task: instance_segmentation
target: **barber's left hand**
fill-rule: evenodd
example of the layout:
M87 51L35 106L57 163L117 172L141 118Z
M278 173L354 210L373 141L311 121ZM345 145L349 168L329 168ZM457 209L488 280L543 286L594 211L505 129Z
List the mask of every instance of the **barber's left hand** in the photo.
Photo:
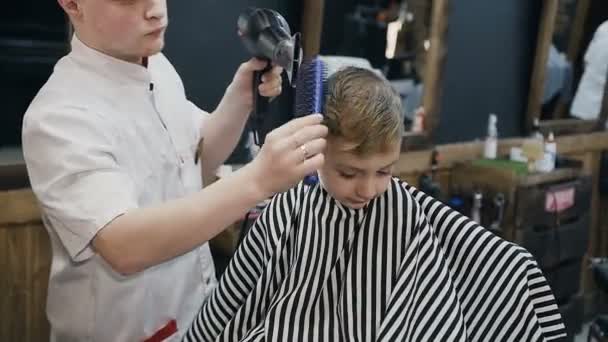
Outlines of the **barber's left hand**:
M226 95L230 97L230 102L234 101L234 104L239 104L249 113L253 108L253 83L254 71L261 71L267 66L267 62L254 58L240 65L230 85L227 90ZM282 90L282 75L283 68L275 65L271 70L265 73L262 77L262 82L259 86L258 90L261 95L267 97L275 97L281 94Z

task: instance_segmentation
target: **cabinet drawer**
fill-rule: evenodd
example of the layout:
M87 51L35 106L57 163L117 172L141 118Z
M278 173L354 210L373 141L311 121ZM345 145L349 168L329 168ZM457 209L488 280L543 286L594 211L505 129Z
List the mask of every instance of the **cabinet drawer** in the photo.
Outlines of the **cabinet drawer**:
M585 254L588 248L590 217L589 211L580 218L572 222L549 228L545 226L536 226L518 230L516 234L517 243L528 250L532 254L543 269L549 269L568 261L582 258Z
M547 269L543 270L556 299L558 303L563 302L567 300L579 291L581 279L581 271L582 259L578 259L558 266L552 269Z
M555 226L557 221L571 221L583 215L590 209L591 203L591 179L588 175L571 181L563 182L555 184L546 184L527 187L519 187L516 196L515 225L517 229L536 226L543 226L551 227Z
M584 302L581 295L576 295L568 301L563 303L559 306L559 310L562 316L567 332L569 338L564 341L574 341L574 336L581 331L583 324Z

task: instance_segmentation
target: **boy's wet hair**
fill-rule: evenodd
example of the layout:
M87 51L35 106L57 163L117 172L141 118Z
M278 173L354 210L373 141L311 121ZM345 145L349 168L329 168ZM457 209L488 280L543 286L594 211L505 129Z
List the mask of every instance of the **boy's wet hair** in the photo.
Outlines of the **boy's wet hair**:
M388 151L395 143L400 142L403 134L402 109L400 97L387 81L370 70L356 67L348 67L337 72L330 77L327 84L328 90L325 105L325 123L329 129L329 138L341 138L355 147L350 151L360 156Z

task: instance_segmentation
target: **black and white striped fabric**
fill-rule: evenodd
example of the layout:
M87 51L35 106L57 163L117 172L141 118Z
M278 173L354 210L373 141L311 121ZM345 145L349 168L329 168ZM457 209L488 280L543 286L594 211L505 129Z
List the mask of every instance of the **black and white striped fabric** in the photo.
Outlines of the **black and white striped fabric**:
M341 205L319 185L308 188L303 184L274 198L243 241L213 294L202 308L185 337L186 341L530 341L551 341L565 336L565 329L551 290L532 256L524 249L497 237L474 222L403 182L393 179L387 191L363 209L354 210Z

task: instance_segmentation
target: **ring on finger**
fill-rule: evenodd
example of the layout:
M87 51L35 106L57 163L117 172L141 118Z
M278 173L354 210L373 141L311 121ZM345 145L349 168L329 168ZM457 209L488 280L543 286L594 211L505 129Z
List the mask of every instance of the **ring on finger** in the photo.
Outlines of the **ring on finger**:
M305 144L301 145L299 146L301 147L299 147L302 152L303 157L302 161L304 162L309 157L309 153L307 149Z

